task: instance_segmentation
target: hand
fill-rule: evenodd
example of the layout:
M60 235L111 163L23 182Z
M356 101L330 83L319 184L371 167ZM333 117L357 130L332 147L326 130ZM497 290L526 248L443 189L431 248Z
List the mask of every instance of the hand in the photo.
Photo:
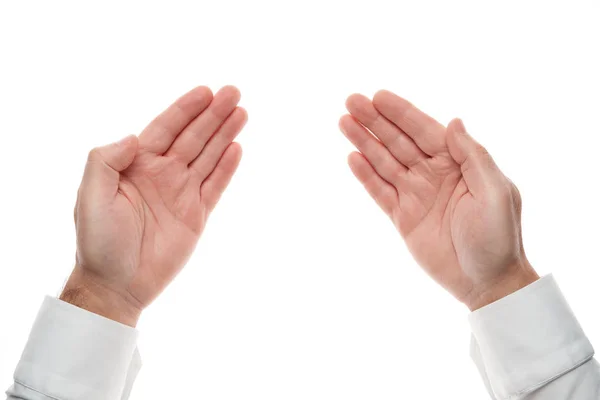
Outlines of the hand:
M340 129L360 152L351 152L348 161L354 174L385 213L389 216L404 239L412 255L428 274L458 299L474 310L501 298L535 281L538 277L525 256L521 234L521 198L515 185L500 171L487 151L470 137L459 119L452 120L447 128L419 110L407 101L388 91L379 91L372 100L357 94L349 97L346 104L349 114L340 119Z
M246 111L237 106L241 95L235 87L225 87L213 96L207 87L198 87L183 96L160 115L138 137L130 136L117 143L95 149L90 152L78 196L75 212L77 239L76 266L60 298L89 310L134 327L141 311L153 301L184 266L192 252L205 226L208 217L228 184L241 159L241 147L233 141L247 120Z

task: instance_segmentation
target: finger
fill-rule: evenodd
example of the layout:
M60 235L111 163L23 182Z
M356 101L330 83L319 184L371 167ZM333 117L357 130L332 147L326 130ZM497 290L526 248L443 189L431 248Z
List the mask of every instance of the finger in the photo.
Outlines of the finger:
M175 157L183 162L188 163L195 159L215 132L235 109L240 99L240 93L238 89L232 86L225 86L215 94L213 101L202 114L189 124L174 142L165 155Z
M242 153L241 145L233 141L225 151L213 171L200 187L200 192L201 200L209 212L213 210L228 185L238 166L241 159Z
M131 135L118 142L106 146L93 149L89 154L88 159L84 173L80 193L81 197L88 196L101 202L107 202L112 200L117 193L120 179L120 172L126 169L134 161L138 146L138 137Z
M388 120L377 111L370 99L360 94L354 94L349 97L346 102L346 107L351 114L363 125L376 135L398 161L409 168L429 157L416 145L410 137L399 128Z
M348 158L348 163L353 173L362 184L370 195L377 203L386 214L391 216L393 209L398 205L398 197L396 189L377 174L375 170L363 155L358 152L352 152Z
M467 132L464 125L460 119L453 119L448 126L448 146L450 154L454 161L460 165L462 174L469 190L475 197L484 195L488 189L496 187L500 177L503 176L490 155L485 148L473 139Z
M76 225L77 223L77 212L79 203L80 193L80 187L77 192L76 201L74 208L74 221Z
M389 91L385 90L381 90L374 95L373 102L374 107L384 116L393 123L400 129L413 139L416 145L425 153L431 156L446 151L445 127L434 119L417 108L413 104Z
M162 154L167 151L175 139L182 131L185 127L206 109L212 100L212 91L207 87L201 86L194 89L182 96L151 122L140 135L139 139L141 148L150 152L158 154Z
M406 171L406 167L399 163L390 153L386 147L361 125L350 115L344 115L340 120L340 129L344 134L368 160L370 164L374 167L378 174L388 182L394 184L398 181L398 177Z
M247 121L247 113L245 109L238 107L234 111L212 137L206 145L200 154L190 165L199 175L203 181L212 171L228 146L237 136L244 126Z

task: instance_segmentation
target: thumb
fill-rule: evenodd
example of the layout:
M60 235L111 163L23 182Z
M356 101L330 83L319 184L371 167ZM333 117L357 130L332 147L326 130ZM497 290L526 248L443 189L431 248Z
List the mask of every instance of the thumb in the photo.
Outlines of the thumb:
M449 149L450 154L456 163L460 165L462 174L468 187L470 192L475 196L484 194L486 189L492 187L498 182L498 178L502 175L491 156L484 147L473 139L467 132L462 120L456 118L451 121L448 126L447 144Z
M90 195L92 198L100 200L112 200L117 192L120 176L120 172L124 171L134 161L138 146L138 138L134 135L130 135L119 141L102 147L94 148L89 154L82 182L82 195Z

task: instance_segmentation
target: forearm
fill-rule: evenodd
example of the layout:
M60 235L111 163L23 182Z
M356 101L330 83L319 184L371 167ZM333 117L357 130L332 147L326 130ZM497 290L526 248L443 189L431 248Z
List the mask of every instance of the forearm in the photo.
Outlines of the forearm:
M99 282L97 278L88 273L84 272L79 266L76 266L66 284L59 298L64 301L83 309L128 326L135 327L143 309L132 296L125 293L118 293Z
M503 269L505 272L501 274L494 279L491 279L483 285L484 288L475 293L469 298L465 300L465 303L470 310L474 311L486 306L524 288L539 279L539 275L526 259L520 263Z

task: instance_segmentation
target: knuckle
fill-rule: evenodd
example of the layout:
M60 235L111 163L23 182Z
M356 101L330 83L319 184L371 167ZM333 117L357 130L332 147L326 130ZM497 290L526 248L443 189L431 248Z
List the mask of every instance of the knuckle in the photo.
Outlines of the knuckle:
M508 179L508 178L503 182L499 183L494 190L495 196L500 203L506 206L520 210L521 208L521 198L520 193L517 187Z
M521 195L520 191L516 185L511 181L509 179L511 191L513 195L515 198L520 200L521 199Z
M520 191L516 185L509 179L508 178L511 193L513 202L514 202L515 206L519 212L521 211L522 207L522 197Z
M499 196L502 200L503 202L508 203L512 203L513 199L513 195L512 191L510 187L504 186L506 187L502 187L499 191Z
M504 205L511 204L513 200L512 191L508 185L506 185L504 181L495 179L488 183L488 187L486 193L486 197L489 204L492 205L504 207Z
M490 155L488 151L485 147L480 144L477 144L475 147L475 152L478 156L483 157L489 157Z
M101 152L100 148L96 147L89 151L88 156L88 161L95 161L100 159L101 158L100 154Z

